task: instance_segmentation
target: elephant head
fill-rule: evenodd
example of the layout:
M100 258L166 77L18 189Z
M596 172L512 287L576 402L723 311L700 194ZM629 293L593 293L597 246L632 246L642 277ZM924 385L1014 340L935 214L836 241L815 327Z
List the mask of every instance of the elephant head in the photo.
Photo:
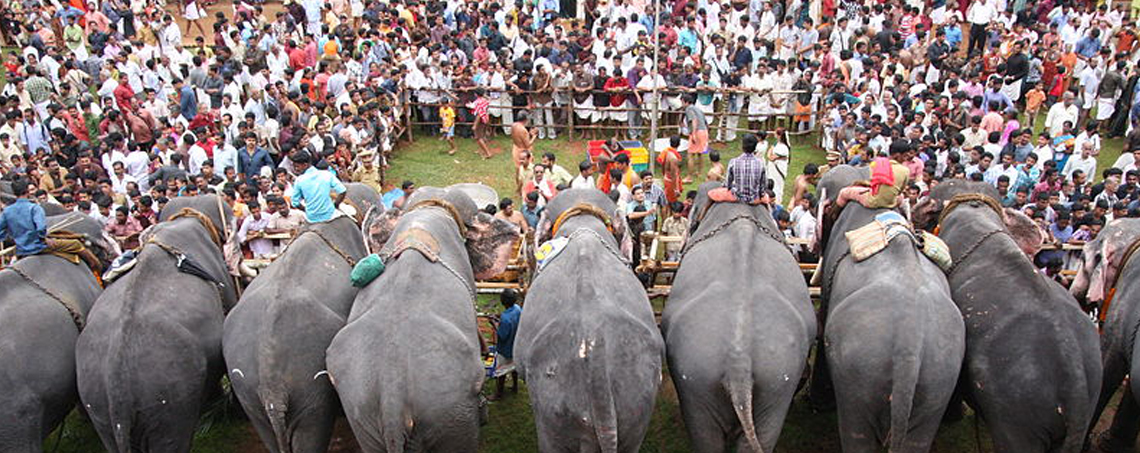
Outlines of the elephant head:
M77 212L71 212L64 214L47 217L48 223L52 229L71 232L82 236L84 244L99 260L106 269L122 252L117 242L105 231L100 223L87 215Z
M1082 254L1082 263L1070 287L1070 293L1083 304L1094 304L1103 302L1124 265L1125 255L1133 243L1140 239L1140 219L1119 219L1112 222L1093 240L1085 244Z
M424 187L419 189L405 202L406 209L393 208L378 214L373 210L367 215L362 228L365 234L366 244L370 252L375 253L387 244L403 215L422 206L445 206L462 224L459 229L462 233L467 253L476 279L483 279L491 277L504 271L509 260L514 242L518 239L519 233L518 227L507 221L495 218L488 214L477 209L473 201L462 191L449 188Z
M912 213L913 226L933 232L937 227L945 207L955 196L967 194L981 194L993 200L1001 200L994 186L982 182L957 179L945 181L932 188L929 195L918 203ZM1039 225L1021 211L1009 208L1003 208L1000 213L1006 229L1010 236L1030 260L1040 251L1048 235Z
M817 184L817 199L819 199L815 241L811 248L817 252L821 252L829 237L832 226L842 211L836 202L841 190L858 182L868 180L870 175L868 167L855 167L844 164L830 169L822 176Z
M621 251L622 255L627 259L631 256L633 239L628 227L628 223L624 212L618 209L616 203L608 196L599 190L591 188L587 189L571 189L561 192L545 206L535 233L536 244L542 244L556 235L555 226L564 215L572 210L582 211L584 207L603 213L608 216L610 230Z
M170 200L158 214L158 218L160 222L169 220L185 208L190 208L204 215L211 220L212 224L223 241L227 239L227 231L232 235L236 230L234 223L235 219L232 208L218 195L201 195L192 197L180 197Z

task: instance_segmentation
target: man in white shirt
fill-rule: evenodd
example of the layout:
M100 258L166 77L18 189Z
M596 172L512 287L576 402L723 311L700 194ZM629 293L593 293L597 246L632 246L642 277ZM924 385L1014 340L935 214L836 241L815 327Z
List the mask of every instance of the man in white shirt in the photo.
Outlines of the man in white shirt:
M1045 125L1052 137L1058 137L1064 133L1064 123L1069 122L1073 125L1077 125L1077 120L1079 116L1079 110L1077 106L1074 102L1074 97L1071 92L1067 91L1063 94L1063 102L1054 103L1050 108L1047 115Z
M137 180L127 173L123 162L115 162L113 166L113 171L109 178L111 180L112 192L126 196L128 193L128 183L137 182Z
M592 175L593 169L593 165L587 161L582 161L579 165L580 174L573 179L570 184L571 188L597 188L595 180Z
M132 143L129 147L130 150L126 156L123 162L126 168L126 172L130 177L139 182L140 189L144 191L148 190L147 181L150 160L149 155L143 148L136 144Z
M1092 154L1092 142L1085 142L1078 155L1075 154L1069 158L1061 174L1067 179L1071 179L1073 174L1076 170L1080 170L1087 176L1091 178L1095 173L1097 163L1096 159Z
M189 147L188 152L187 171L191 176L200 174L202 164L209 158L208 155L204 149L196 143L196 140L193 134L186 134L184 137L184 143Z
M967 11L967 20L970 24L970 32L967 50L968 55L975 55L975 49L979 54L985 52L985 46L987 38L987 34L986 29L997 15L997 12L990 0L976 0L971 5Z

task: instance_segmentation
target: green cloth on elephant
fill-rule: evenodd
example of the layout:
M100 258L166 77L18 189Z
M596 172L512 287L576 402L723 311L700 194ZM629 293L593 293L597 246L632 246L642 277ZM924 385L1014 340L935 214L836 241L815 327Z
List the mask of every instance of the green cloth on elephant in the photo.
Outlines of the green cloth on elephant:
M872 194L868 196L865 207L872 209L885 208L892 209L896 207L898 198L905 188L908 182L910 174L909 169L898 162L894 159L890 159L889 162L891 173L894 181L890 184L875 185L875 181L872 177ZM881 159L877 159L870 164L872 176L878 170L877 166L886 163Z
M376 254L370 254L358 262L354 267L350 275L351 281L353 286L359 288L367 286L372 281L384 272L385 268L383 260Z

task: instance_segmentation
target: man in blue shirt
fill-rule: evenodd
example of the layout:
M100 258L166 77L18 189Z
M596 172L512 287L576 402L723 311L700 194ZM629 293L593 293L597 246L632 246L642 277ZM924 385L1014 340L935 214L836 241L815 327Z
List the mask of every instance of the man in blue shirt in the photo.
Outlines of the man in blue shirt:
M331 171L319 170L311 166L312 157L308 151L303 150L296 153L292 158L294 167L300 175L296 180L289 194L294 208L304 209L308 223L324 222L331 220L336 212L336 207L344 200L346 193L346 188ZM331 192L337 192L337 198L333 202Z
M29 182L20 178L12 183L12 191L17 200L6 207L0 215L0 243L10 238L15 244L17 258L44 253L54 254L75 264L81 259L94 271L101 271L102 265L98 258L77 239L48 239L47 222L44 210L41 206L28 200Z
M1080 56L1087 59L1095 57L1100 50L1101 44L1099 40L1100 30L1094 27L1086 37L1077 42L1075 50Z
M257 146L258 139L255 133L249 131L244 138L246 146L241 149L238 153L238 171L244 179L249 180L259 175L262 168L267 166L273 168L273 163L272 158L264 148Z
M47 248L46 237L46 218L43 208L27 199L29 184L26 180L21 179L12 183L13 195L17 197L16 201L6 207L0 215L0 242L11 238L15 243L17 256L20 257L38 254Z
M532 191L526 195L524 207L521 211L530 228L533 229L537 227L538 221L543 211L543 206L538 205L538 191Z
M174 81L174 89L179 92L179 102L180 114L188 121L193 120L196 115L198 110L198 103L195 91L193 87L184 83L182 80L178 79Z
M513 357L513 345L521 314L521 308L517 305L518 293L512 289L505 289L501 294L500 301L504 308L503 312L500 314L498 326L496 330L496 346L497 362L493 375L498 379L494 399L501 398L505 381L506 375L511 373L514 377L514 391L517 391L518 384Z

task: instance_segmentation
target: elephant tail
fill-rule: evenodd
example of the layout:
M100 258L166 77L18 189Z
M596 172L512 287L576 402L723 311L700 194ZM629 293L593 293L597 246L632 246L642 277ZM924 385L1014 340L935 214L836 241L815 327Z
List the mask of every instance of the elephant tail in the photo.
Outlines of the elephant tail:
M757 435L753 419L753 391L754 383L752 373L752 359L744 349L743 324L737 326L738 336L733 341L728 353L728 366L726 375L725 386L735 413L742 428L744 440L754 453L763 453L763 449Z
M890 397L890 417L889 452L895 452L905 451L904 447L910 425L910 421L920 373L920 369L922 361L921 352L921 340L918 340L916 351L904 351L910 353L895 354L892 377L892 385Z
M598 444L598 450L602 453L618 453L618 441L616 409L609 371L606 361L602 357L590 356L589 352L594 349L605 351L605 335L594 335L590 340L583 339L579 351L579 355L586 363L590 390L589 395L590 413L595 437Z
M284 393L270 390L265 392L260 396L264 406L263 409L268 417L272 431L273 431L279 453L291 453L291 445L287 419L288 403Z
M392 388L390 394L381 396L380 407L381 439L387 452L404 452L409 432L414 425L414 421L408 411L405 402L405 381L400 380L407 377L402 375L401 378L391 381Z

